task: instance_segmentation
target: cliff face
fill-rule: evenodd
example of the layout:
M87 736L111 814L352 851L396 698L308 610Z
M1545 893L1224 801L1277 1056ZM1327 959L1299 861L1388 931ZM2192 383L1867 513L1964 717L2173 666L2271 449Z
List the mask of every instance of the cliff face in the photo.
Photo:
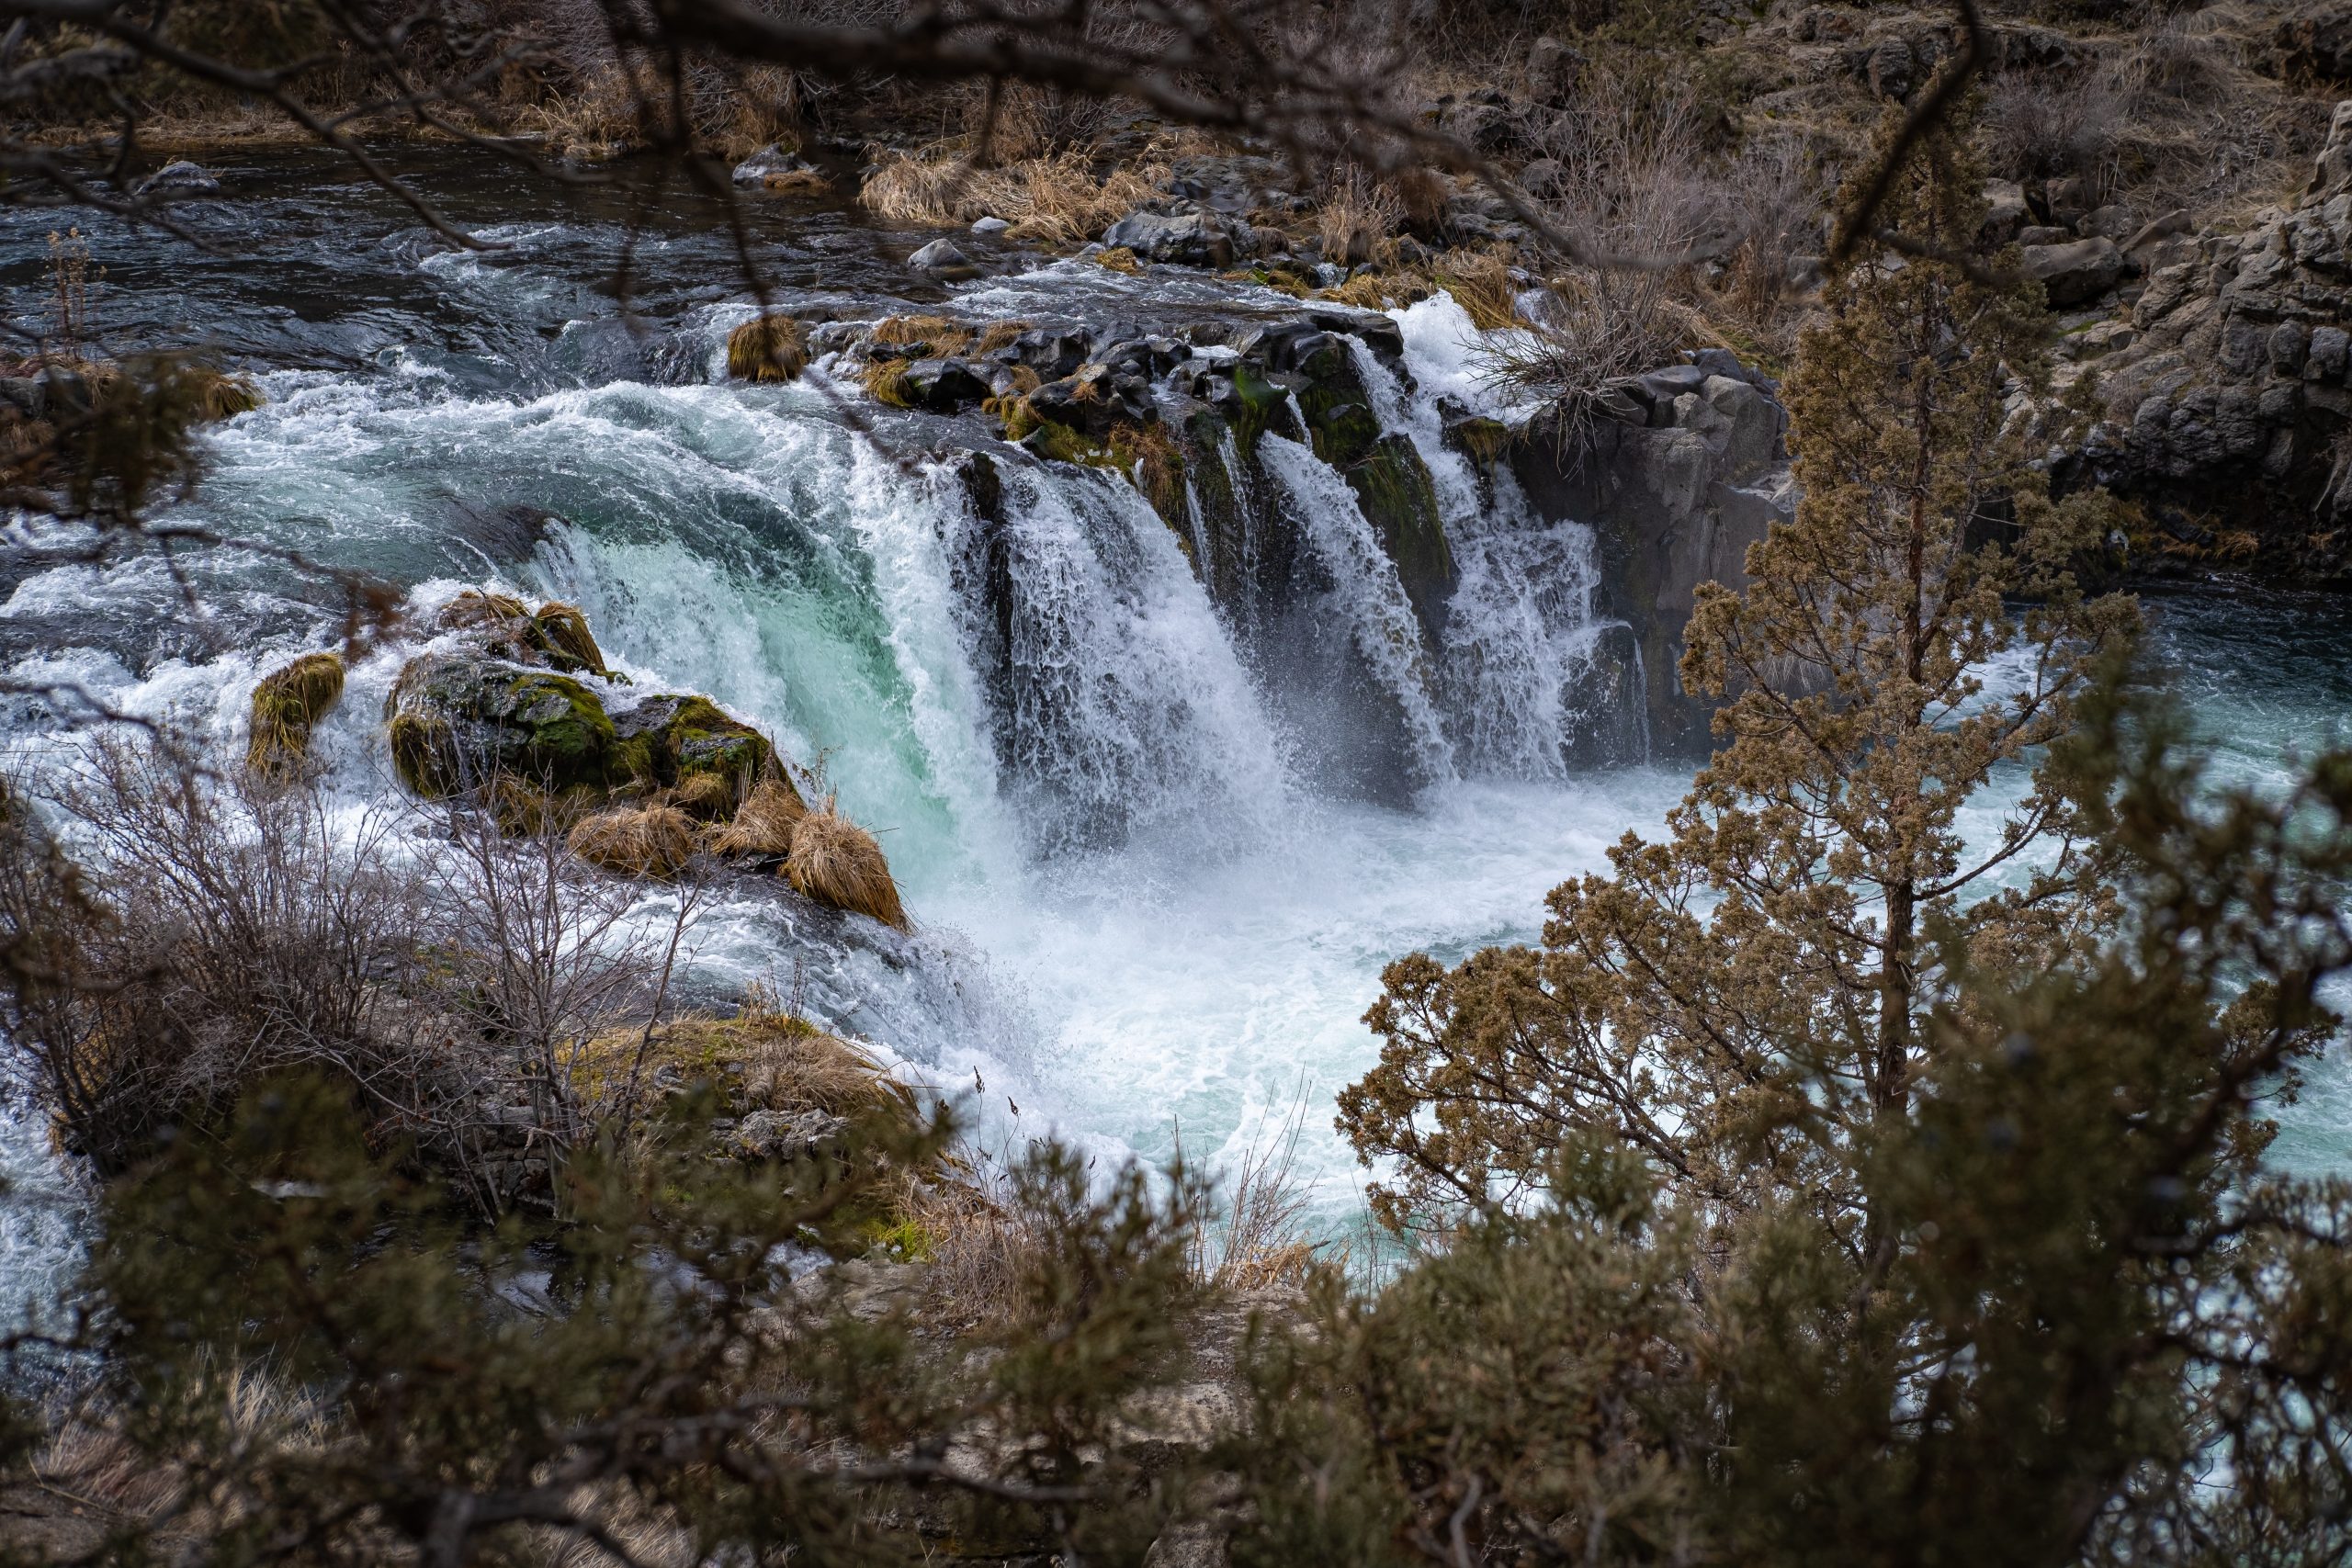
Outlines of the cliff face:
M2094 368L2106 417L2061 465L2061 479L2099 483L2145 502L2172 542L2192 550L2233 530L2259 540L2272 565L2320 581L2352 579L2352 99L2338 105L2310 184L2294 206L2270 209L2245 232L2205 234L2191 257L2156 272L2133 309L2122 344Z
M1594 527L1600 557L1601 613L1625 623L1634 649L1651 750L1659 756L1702 756L1708 748L1713 704L1684 693L1677 671L1698 584L1711 581L1743 587L1745 553L1775 521L1792 517L1795 500L1784 441L1788 421L1772 383L1721 351L1706 351L1693 364L1651 373L1626 384L1611 417L1598 422L1583 447L1541 420L1517 434L1510 456L1513 470L1532 503L1549 519L1583 521Z

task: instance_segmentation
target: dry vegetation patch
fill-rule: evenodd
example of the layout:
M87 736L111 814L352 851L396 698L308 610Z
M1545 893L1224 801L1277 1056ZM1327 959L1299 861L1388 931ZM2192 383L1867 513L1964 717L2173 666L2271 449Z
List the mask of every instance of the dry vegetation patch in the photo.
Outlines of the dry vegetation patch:
M860 191L860 202L886 220L911 225L966 225L984 216L1006 220L1010 237L1068 245L1091 237L1153 195L1169 172L1157 161L1103 163L1102 155L1091 149L1070 148L1001 164L980 165L961 144L943 144L914 152L884 152Z

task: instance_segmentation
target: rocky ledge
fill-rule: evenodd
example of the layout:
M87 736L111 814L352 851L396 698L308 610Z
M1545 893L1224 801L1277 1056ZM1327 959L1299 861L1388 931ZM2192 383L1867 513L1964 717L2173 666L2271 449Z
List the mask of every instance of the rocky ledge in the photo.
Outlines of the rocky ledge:
M2096 482L2145 503L2158 530L2159 555L2187 560L2256 561L2313 581L2352 579L2352 99L2339 104L2309 186L2293 206L2271 209L2245 232L2207 234L2179 246L2186 254L2155 271L2126 320L2092 325L2072 344L2104 415L2058 464L2063 482Z

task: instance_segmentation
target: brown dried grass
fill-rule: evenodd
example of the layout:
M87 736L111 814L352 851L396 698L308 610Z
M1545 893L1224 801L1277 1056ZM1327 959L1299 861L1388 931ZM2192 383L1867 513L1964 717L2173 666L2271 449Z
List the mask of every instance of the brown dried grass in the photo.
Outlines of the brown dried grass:
M939 314L895 315L876 322L870 336L874 343L899 347L922 349L929 357L948 357L963 353L975 338L971 326Z
M325 651L304 655L266 676L257 685L252 700L247 766L257 773L280 777L297 771L306 757L311 728L344 694L345 671L340 655Z
M985 215L1007 220L1010 237L1069 244L1091 237L1149 197L1169 173L1163 164L1119 162L1099 175L1095 152L1079 147L984 167L977 166L960 144L943 144L916 152L885 152L861 189L860 202L886 220L912 225L965 225Z
M738 807L731 821L713 834L712 848L718 854L784 858L789 854L794 830L808 811L804 801L788 781L773 776L763 780Z
M546 641L557 651L582 667L601 675L608 672L605 659L591 632L584 613L576 606L560 601L542 604L534 616Z
M985 355L1012 345L1023 333L1031 330L1033 323L1021 320L1007 320L988 323L972 345L971 352L977 355Z
M1094 261L1103 268L1129 276L1136 276L1141 273L1142 265L1135 251L1131 247L1120 246L1103 250L1095 255Z
M741 796L736 780L730 774L717 773L696 773L681 779L674 788L668 792L666 803L706 823L722 822L733 818Z
M694 819L675 806L659 803L602 811L577 822L567 836L567 847L583 861L616 874L662 880L675 876L693 858L700 842Z
M506 594L466 589L442 607L435 621L436 630L503 629L514 620L530 618L530 610L521 600Z
M902 931L911 928L881 847L869 833L838 814L830 797L822 809L809 812L795 826L786 873L795 889L820 903L866 916Z
M800 377L808 363L804 330L790 315L763 314L731 330L727 340L727 363L729 376L757 382L789 382Z

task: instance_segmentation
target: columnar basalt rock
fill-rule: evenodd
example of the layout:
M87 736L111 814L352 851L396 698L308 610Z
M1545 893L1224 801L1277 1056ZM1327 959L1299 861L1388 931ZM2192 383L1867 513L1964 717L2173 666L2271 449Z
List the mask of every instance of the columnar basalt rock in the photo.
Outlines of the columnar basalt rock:
M2191 256L2155 271L2132 314L2132 341L2098 361L2097 388L2106 416L2059 465L2062 479L2098 482L2147 502L2161 522L2190 538L2211 527L2244 528L2261 539L2269 563L2306 577L2340 578L2352 571L2352 542L2342 532L2352 520L2352 383L2346 345L2352 328L2352 99L2338 104L2312 181L2293 206L2271 209L2248 231L2203 235Z

